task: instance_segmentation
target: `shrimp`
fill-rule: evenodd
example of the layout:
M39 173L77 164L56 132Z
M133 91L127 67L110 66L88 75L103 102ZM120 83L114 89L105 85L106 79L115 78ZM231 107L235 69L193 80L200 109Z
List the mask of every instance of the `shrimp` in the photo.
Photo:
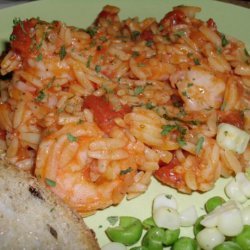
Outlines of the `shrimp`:
M213 188L214 184L221 174L221 163L219 159L219 149L214 139L208 138L204 139L203 149L197 154L188 152L184 152L181 150L176 151L175 155L172 159L171 162L159 168L154 174L157 179L161 182L175 188L180 191L186 193L190 193L193 191L200 191L204 192L209 190Z
M218 78L207 71L198 67L192 67L190 71L185 72L184 75L181 79L177 80L176 85L178 89L179 94L184 102L184 106L187 111L201 111L205 109L210 109L212 108L217 109L221 107L223 100L225 89L225 85L224 81Z
M147 160L148 149L140 143L139 149L137 146L138 142L129 140L122 131L114 129L113 134L118 133L112 137L108 137L99 129L95 123L85 123L81 124L67 124L58 131L51 134L44 138L39 147L37 156L35 174L37 178L46 183L48 187L68 204L79 212L86 214L95 212L98 209L103 209L113 204L118 204L125 196L129 189L138 179L138 174L142 175L145 173L152 175L152 171L143 171L143 165ZM159 162L159 158L156 158L155 162Z

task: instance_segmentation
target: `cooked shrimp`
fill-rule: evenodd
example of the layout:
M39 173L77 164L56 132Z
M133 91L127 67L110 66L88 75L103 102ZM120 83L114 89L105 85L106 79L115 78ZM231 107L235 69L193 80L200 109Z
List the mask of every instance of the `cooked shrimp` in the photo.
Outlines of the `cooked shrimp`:
M163 166L155 172L155 177L160 181L185 193L189 193L193 191L207 191L213 188L215 181L220 177L221 171L221 164L219 160L219 149L214 139L205 138L203 148L198 154L194 152L190 153L185 152L184 155L181 150L178 150L170 163ZM196 151L191 148L191 151Z
M225 88L225 84L224 81L218 78L207 71L198 67L192 67L190 71L185 72L184 76L176 82L176 84L178 91L184 102L184 106L186 110L193 111L199 111L212 108L217 109L222 105Z
M148 170L142 171L146 161L145 166L149 167L150 160L149 158L152 154L148 153L148 149L142 144L137 145L136 140L132 141L121 131L117 130L117 137L107 138L101 130L93 123L84 123L82 124L68 124L58 131L44 138L41 143L38 152L35 172L36 176L42 180L60 197L67 203L78 211L84 213L93 212L98 209L102 209L113 204L118 204L124 197L128 191L129 186L136 182L138 178L137 173L141 172L141 175ZM149 173L158 168L159 157L156 155L154 167L147 172ZM133 191L139 193L144 192L147 189L139 191Z

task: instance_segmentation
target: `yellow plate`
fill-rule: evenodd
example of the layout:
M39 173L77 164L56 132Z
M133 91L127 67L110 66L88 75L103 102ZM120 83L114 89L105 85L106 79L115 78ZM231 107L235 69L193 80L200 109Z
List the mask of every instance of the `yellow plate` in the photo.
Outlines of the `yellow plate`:
M115 5L121 8L120 15L121 19L138 16L142 18L154 16L159 20L169 11L175 6L183 4L188 5L200 6L203 10L197 17L207 21L211 16L218 25L218 29L224 33L235 37L245 42L249 49L250 41L249 27L250 19L250 10L245 8L210 0L191 0L187 1L183 0L114 0L107 1L103 0L39 0L41 1L32 2L0 10L0 51L4 49L5 44L8 40L12 27L12 22L15 17L25 18L34 17L39 17L47 21L58 20L64 21L67 25L72 25L84 28L91 24L104 5L108 4ZM211 191L203 194L197 193L190 195L181 194L170 188L162 185L153 179L151 184L147 192L136 199L128 201L124 199L122 203L118 206L109 208L99 212L85 219L87 225L95 231L99 242L101 246L105 244L109 241L104 232L109 225L107 218L109 216L129 215L144 219L151 215L151 207L153 198L158 194L163 193L174 195L177 199L180 211L194 204L198 210L199 214L204 213L204 202L209 198L216 195L224 196L224 186L229 180L222 179L217 182L215 188ZM191 228L181 228L182 235L187 235L192 236L192 232Z

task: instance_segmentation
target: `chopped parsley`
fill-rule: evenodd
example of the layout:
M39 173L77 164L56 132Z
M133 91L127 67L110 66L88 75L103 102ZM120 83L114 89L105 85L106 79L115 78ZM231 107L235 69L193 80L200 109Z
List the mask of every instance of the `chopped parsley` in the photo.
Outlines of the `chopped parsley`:
M193 60L195 65L200 65L200 62L198 58L194 58Z
M228 43L229 45L229 42L224 34L223 33L221 39L221 43L222 47L225 47Z
M220 47L217 48L217 53L220 54L222 54L222 48Z
M98 74L101 70L101 66L100 65L97 65L95 66L95 70Z
M137 96L143 93L144 91L144 87L140 86L139 86L135 88L134 91L134 95Z
M44 99L46 95L44 91L42 89L40 92L39 90L37 97L36 96L35 101L40 102Z
M9 39L11 40L9 41L13 41L16 40L16 35L12 34L11 34Z
M95 36L95 35L97 32L98 28L95 26L91 27L89 27L86 31L91 37Z
M60 60L63 60L65 57L67 53L66 50L65 46L64 45L62 46L61 47L59 52Z
M196 145L195 150L196 155L198 155L200 152L203 146L204 142L204 137L203 136L199 138Z
M102 46L100 45L97 46L97 51L101 51L102 50Z
M146 65L143 63L138 63L137 66L140 67L144 67Z
M188 98L189 98L189 97L186 90L182 92L182 95Z
M48 186L55 187L56 186L56 182L50 179L46 178L45 177L45 182Z
M193 86L193 83L188 83L187 86L188 88Z
M134 40L138 39L137 38L140 34L140 32L138 31L132 31L131 35L131 39Z
M130 167L124 170L121 170L120 173L120 175L126 175L126 174L131 172L132 171L134 170Z
M177 137L177 141L180 147L182 147L186 145L186 143L183 137L179 137L178 139Z
M154 42L151 40L147 40L145 44L147 47L151 47L152 46Z
M40 61L44 58L43 57L41 53L36 57L36 61Z
M245 47L244 51L246 56L249 57L250 55L247 49Z
M87 68L89 68L92 60L93 56L90 55L88 58L86 65Z
M103 36L102 35L99 39L104 42L108 41L107 37Z
M132 57L135 58L139 56L141 54L137 51L133 51L132 53Z
M145 104L146 109L149 109L150 110L154 108L155 106L150 102L149 102Z
M164 136L170 133L172 131L176 129L177 129L177 125L166 125L162 126L161 136L162 135Z
M180 30L176 32L175 31L174 35L180 38L181 37L185 35L185 31L181 30Z
M15 26L21 23L22 22L20 18L16 18L16 16L13 20L13 22L14 26Z
M201 123L201 121L197 120L194 120L190 121L190 124L195 125L200 125Z
M72 134L68 133L67 135L67 139L71 142L76 142L77 141L77 137L73 136Z
M173 196L171 194L167 194L164 196L168 199L172 199Z
M113 226L114 225L119 221L119 217L117 216L111 216L107 217L108 222Z

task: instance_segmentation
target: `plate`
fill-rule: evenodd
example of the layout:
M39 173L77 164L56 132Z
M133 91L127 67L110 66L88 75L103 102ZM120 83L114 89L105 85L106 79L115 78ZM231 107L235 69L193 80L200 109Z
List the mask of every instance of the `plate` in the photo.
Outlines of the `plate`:
M120 19L137 16L141 19L147 17L155 17L159 20L174 6L185 4L202 7L202 11L197 17L203 20L208 20L211 16L218 25L218 29L224 33L235 37L245 42L249 49L250 43L250 36L247 30L247 26L250 20L250 10L245 8L210 0L189 0L188 2L184 0L174 0L170 1L166 0L109 0L76 0L72 1L64 0L39 0L41 1L32 2L0 10L0 52L3 50L11 32L14 18L17 17L23 18L36 17L40 17L40 19L49 21L58 20L64 21L67 24L84 28L91 24L104 5L108 4L117 6L121 8ZM109 216L129 215L144 219L151 215L151 208L152 202L155 196L162 193L173 195L177 198L180 210L184 209L194 204L201 215L204 211L204 202L209 198L215 195L225 196L224 191L224 187L228 180L226 179L220 179L216 184L214 189L203 194L195 192L191 195L182 194L171 188L162 185L153 178L152 182L146 192L140 196L128 202L125 198L120 205L111 207L85 218L87 225L95 231L100 245L104 245L109 241L104 232L109 225L107 218ZM191 236L192 232L190 228L182 228L181 234Z

